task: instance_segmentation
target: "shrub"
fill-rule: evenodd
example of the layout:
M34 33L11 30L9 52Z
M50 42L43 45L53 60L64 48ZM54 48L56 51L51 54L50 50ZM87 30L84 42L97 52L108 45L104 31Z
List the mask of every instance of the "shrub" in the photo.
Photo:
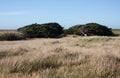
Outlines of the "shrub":
M66 31L67 34L71 34L82 35L86 35L90 36L94 35L103 36L113 36L113 34L110 28L107 27L96 23L87 23L89 24L81 25L76 25L72 27L67 30Z
M14 33L3 33L5 34L0 34L0 39L1 41L8 40L8 41L19 40L25 39L25 38L22 34Z
M47 37L53 38L57 37L63 33L63 28L57 23L47 23L43 24L34 24L28 25L24 27L18 29L18 31L19 31L23 33L25 37L32 38L37 38L35 37L39 38L43 37L44 38L49 38Z

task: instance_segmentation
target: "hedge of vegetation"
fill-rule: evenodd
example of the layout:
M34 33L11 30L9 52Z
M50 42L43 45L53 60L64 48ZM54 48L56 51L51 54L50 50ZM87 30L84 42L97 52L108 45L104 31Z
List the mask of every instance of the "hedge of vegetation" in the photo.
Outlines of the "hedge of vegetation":
M8 41L21 40L25 39L25 38L22 34L14 33L3 33L5 34L0 34L0 41L4 41L7 40Z
M63 32L66 34L74 34L84 36L82 35L94 36L92 35L105 36L113 36L114 35L111 29L112 28L109 28L105 26L95 23L87 23L89 24L81 25L77 25L73 26L68 29L67 29Z
M27 38L57 38L61 36L63 34L67 35L69 34L73 34L83 36L92 36L96 35L101 36L112 36L114 35L111 29L111 28L106 27L106 26L95 23L90 23L82 25L76 25L71 27L67 29L64 29L63 31L63 27L57 23L51 23L39 24L35 23L35 24L28 25L20 28L18 29L17 30L17 31L22 33L23 34L12 33L8 33L0 34L0 40L21 40Z
M43 38L50 38L48 37L53 38L55 38L59 36L63 33L63 27L60 27L62 26L57 23L46 23L44 24L34 24L28 25L24 27L18 29L18 31L22 32L23 33L25 37L32 38L37 38L35 37L40 38L42 37Z

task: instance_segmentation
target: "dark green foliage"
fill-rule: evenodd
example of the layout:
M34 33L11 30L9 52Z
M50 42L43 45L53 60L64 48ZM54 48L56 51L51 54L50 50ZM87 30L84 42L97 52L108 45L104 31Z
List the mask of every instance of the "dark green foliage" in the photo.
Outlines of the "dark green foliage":
M77 26L73 26L68 29L67 28L64 32L66 33L64 34L71 34L82 35L81 30L80 32L80 28L83 26L81 25L75 25Z
M105 36L109 36L113 35L113 34L110 28L108 28L105 26L95 23L89 23L88 25L87 23L83 29L83 32L89 35L96 35Z
M8 41L21 40L25 39L25 38L22 34L10 33L3 33L5 34L0 34L0 41L4 41L7 40Z
M81 25L77 25L72 27L67 30L66 31L67 34L71 34L82 35L86 35L90 36L94 35L103 36L113 36L113 34L110 28L107 27L96 23L87 23L89 24Z
M28 25L24 27L18 29L18 31L22 32L25 36L25 37L32 38L37 38L35 37L39 38L43 37L44 38L49 38L47 37L53 38L57 37L63 33L63 28L57 23L48 23L44 24L34 24Z

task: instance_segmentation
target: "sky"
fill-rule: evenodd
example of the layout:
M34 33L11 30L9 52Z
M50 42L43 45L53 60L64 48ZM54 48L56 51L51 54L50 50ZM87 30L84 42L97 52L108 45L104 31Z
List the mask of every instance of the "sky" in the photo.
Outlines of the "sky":
M15 29L31 24L36 23L40 24L44 23L55 22L59 23L62 27L67 28L79 24L94 23L98 23L106 26L110 28L120 28L120 0L0 0L0 29Z

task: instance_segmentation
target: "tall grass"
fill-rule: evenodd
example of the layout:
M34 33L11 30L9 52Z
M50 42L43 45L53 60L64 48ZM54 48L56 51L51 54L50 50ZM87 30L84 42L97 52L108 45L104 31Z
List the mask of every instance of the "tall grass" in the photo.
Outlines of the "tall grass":
M25 38L22 34L18 33L2 33L4 34L0 34L0 41L3 41L7 40L8 41L21 40L25 39Z
M70 37L67 37L59 39L49 39L51 38L43 39L45 38L40 39L36 39L17 41L14 42L10 41L0 41L0 78L120 78L120 49L120 45L119 40L120 42L120 37L96 37L98 36L92 37L74 37L68 36Z

